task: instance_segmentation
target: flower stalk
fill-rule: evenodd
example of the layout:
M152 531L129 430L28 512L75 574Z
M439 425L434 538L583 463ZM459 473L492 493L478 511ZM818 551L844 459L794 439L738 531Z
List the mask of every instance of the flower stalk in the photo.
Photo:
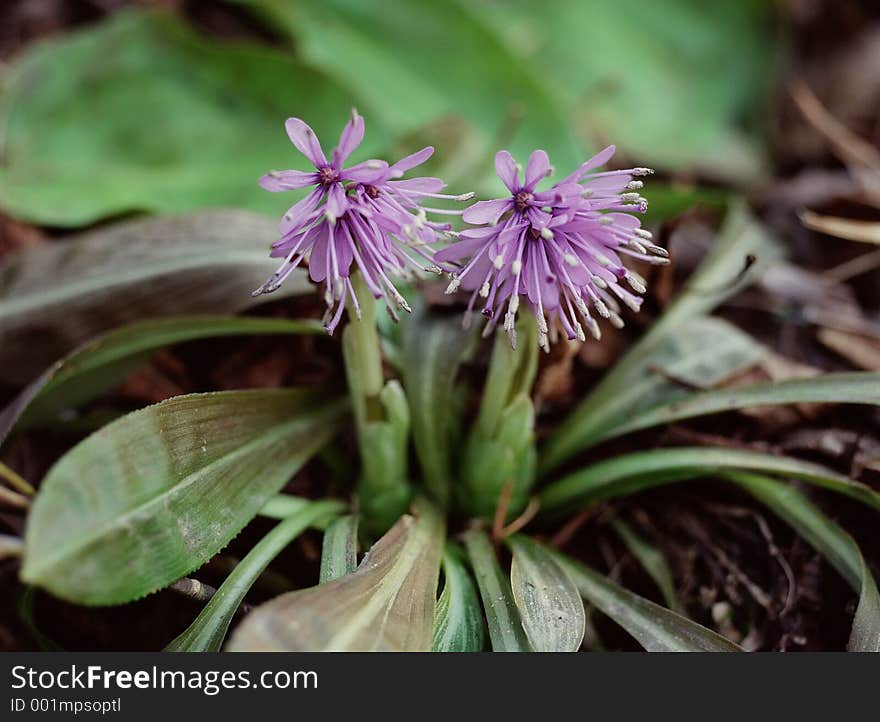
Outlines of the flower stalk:
M374 533L385 532L407 509L412 496L412 487L408 477L408 441L410 429L409 407L403 389L397 381L384 382L381 351L375 319L375 305L359 272L354 272L350 280L356 296L365 300L358 308L353 299L349 299L349 321L343 333L343 354L347 379L351 395L362 467L357 489L359 504L365 518L367 531Z

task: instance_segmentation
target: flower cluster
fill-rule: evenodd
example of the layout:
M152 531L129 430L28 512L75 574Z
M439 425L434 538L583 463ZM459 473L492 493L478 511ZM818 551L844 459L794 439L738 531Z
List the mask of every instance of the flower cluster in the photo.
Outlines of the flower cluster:
M487 331L491 331L506 303L503 326L515 345L515 319L522 296L535 313L539 334L539 344L548 351L550 337L555 335L557 319L569 339L585 340L584 326L598 340L601 330L591 311L621 327L620 303L638 311L645 291L644 280L622 263L622 255L657 264L668 262L667 251L651 242L652 235L643 229L636 214L645 212L648 204L639 193L643 183L636 178L653 173L646 168L597 172L613 156L615 146L609 146L548 190L538 191L538 184L553 172L547 154L540 149L531 154L521 180L521 169L507 150L497 153L495 161L496 172L511 194L507 198L477 202L462 213L465 222L481 225L459 233L457 242L434 255L439 265L460 262L446 292L451 293L461 287L471 292L467 320L479 298L484 299L482 313L488 320Z
M309 193L285 213L280 224L281 238L272 245L271 256L285 259L275 273L253 295L275 291L296 267L307 259L310 277L316 283L324 283L327 308L323 325L331 335L339 323L347 296L359 316L360 308L350 280L352 263L356 264L368 289L377 298L384 298L390 315L396 319L395 307L411 310L388 275L410 277L415 270L439 271L426 249L437 240L437 232L450 230L449 224L429 221L421 204L425 198L453 198L440 193L445 184L439 179L426 177L402 179L404 173L426 161L433 153L433 147L427 147L390 165L382 160L368 160L346 168L345 162L362 141L365 127L363 118L354 110L328 160L313 130L299 118L287 119L285 128L293 144L314 165L315 171L286 170L269 172L258 181L264 189L275 192L314 187ZM468 194L454 199L465 200L473 196Z
M546 351L560 328L569 339L586 340L585 329L598 340L601 331L593 313L621 327L621 304L638 311L646 281L623 264L624 255L655 265L668 262L668 252L653 243L636 214L647 211L640 178L653 172L646 168L600 171L616 151L612 145L585 162L575 172L543 191L537 187L553 171L545 151L533 151L523 171L508 151L500 151L495 158L496 172L511 194L505 198L477 202L462 212L424 207L425 199L468 200L473 194L453 196L441 193L445 185L439 178L420 177L403 179L404 174L430 158L434 148L427 147L390 165L383 160L368 160L346 168L345 162L364 138L364 120L354 110L329 161L311 127L297 118L287 119L286 130L292 142L314 165L315 171L274 171L260 178L260 185L271 192L313 187L311 191L285 214L280 225L281 238L272 246L271 256L284 258L282 265L254 295L275 291L294 269L307 260L311 280L325 285L325 327L331 334L340 321L347 297L359 317L360 309L350 278L352 263L357 266L369 291L377 298L384 298L391 317L397 320L396 308L410 309L389 276L411 278L414 271L451 272L448 294L462 288L471 292L465 320L467 324L479 299L483 299L481 312L488 320L486 332L492 332L503 312L503 326L515 346L515 320L522 297L532 309L537 321L539 343ZM470 228L453 234L450 224L427 219L427 214L460 214ZM446 234L456 241L436 253L430 247Z

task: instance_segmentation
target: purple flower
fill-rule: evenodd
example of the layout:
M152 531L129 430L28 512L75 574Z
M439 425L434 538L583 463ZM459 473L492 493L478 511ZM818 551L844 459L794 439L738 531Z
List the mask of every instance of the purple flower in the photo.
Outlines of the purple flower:
M641 228L640 220L632 213L643 213L648 205L638 192L643 183L635 178L653 173L649 168L596 172L616 151L611 145L547 191L537 191L538 183L553 171L543 149L532 152L522 181L520 168L506 150L496 154L496 171L510 192L509 198L477 202L463 212L463 219L472 224L487 224L458 233L458 242L436 253L434 259L443 266L456 261L463 263L454 273L447 294L461 287L472 292L466 317L466 324L479 297L485 299L482 312L489 320L486 331L493 330L502 307L507 306L503 324L515 346L515 316L523 296L536 316L540 345L548 351L550 334L555 337L558 322L569 339L585 340L584 325L595 338L600 338L600 328L590 309L616 326L622 326L620 302L637 312L646 289L642 278L625 267L621 257L628 256L655 264L668 263L668 252L651 242L651 234Z
M264 285L252 292L256 295L276 291L294 269L307 259L311 280L325 283L325 299L328 309L324 320L325 328L332 334L339 322L348 296L358 316L361 310L350 279L352 262L356 264L370 292L377 298L384 297L389 314L397 320L395 306L410 311L409 307L390 279L391 275L408 278L417 270L439 271L425 247L436 241L438 232L449 231L450 225L429 221L420 203L426 198L453 198L440 194L445 184L437 178L401 179L405 172L421 164L431 156L433 148L427 147L389 166L388 162L373 159L345 168L344 163L361 142L364 135L364 119L354 110L329 161L312 129L300 119L290 118L284 124L291 141L314 165L315 171L273 171L259 179L259 184L267 190L277 192L314 186L308 195L289 209L280 222L281 238L273 244L270 256L285 260ZM440 214L461 212L436 210Z

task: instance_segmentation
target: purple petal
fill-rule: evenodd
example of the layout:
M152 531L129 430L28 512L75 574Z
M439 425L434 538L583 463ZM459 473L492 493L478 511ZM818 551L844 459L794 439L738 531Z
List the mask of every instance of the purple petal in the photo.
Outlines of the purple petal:
M474 204L464 211L462 217L465 222L477 224L482 224L487 223L492 224L496 223L505 212L513 208L513 203L511 199L495 199L497 200L480 201Z
M338 170L342 168L344 162L359 145L362 141L364 136L365 126L364 119L353 108L351 118L344 128L340 136L339 143L332 153L333 160L332 164L334 168Z
M399 160L390 166L391 178L397 178L407 171L422 164L431 157L434 152L434 147L428 146L419 151L409 155Z
M417 177L415 178L393 181L389 183L392 188L406 192L425 193L439 193L446 185L440 178L426 177Z
M330 188L327 195L327 199L325 209L328 215L333 216L334 219L341 217L347 209L348 205L347 199L344 191L340 183L334 183Z
M371 159L355 165L342 171L340 175L340 180L346 180L358 183L377 183L383 180L387 174L388 168L387 162L375 159Z
M610 145L595 155L581 166L581 172L584 173L588 172L606 164L616 152L616 145Z
M316 168L327 165L327 160L319 141L311 127L301 120L297 118L288 118L285 124L285 128L294 146L314 164Z
M273 171L261 177L258 182L260 186L266 190L273 192L287 191L301 188L316 184L318 181L317 174L313 172L305 172L293 170L286 170L284 171Z
M515 159L512 156L508 151L502 150L497 153L495 157L495 168L499 177L508 189L513 193L519 191L519 175Z
M328 276L328 265L329 255L328 251L329 235L329 226L323 223L319 235L312 248L309 263L309 273L311 280L317 283L322 281Z
M616 146L610 145L595 155L584 163L573 173L559 183L561 184L577 182L588 172L605 164L614 154L616 150Z
M533 191L538 182L548 175L550 168L550 162L547 153L543 150L535 150L530 156L526 167L524 188Z
M282 218L279 227L281 233L286 234L301 223L306 216L316 209L324 194L323 187L317 187L304 198L290 208Z
M478 250L488 242L486 238L465 238L435 253L434 256L435 261L442 263L465 259Z

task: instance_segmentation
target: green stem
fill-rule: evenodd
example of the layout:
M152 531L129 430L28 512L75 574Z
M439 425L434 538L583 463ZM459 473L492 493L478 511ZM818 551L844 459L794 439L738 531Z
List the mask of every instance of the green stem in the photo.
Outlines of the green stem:
M360 303L360 318L350 298L347 305L349 323L344 333L344 344L343 348L347 376L352 391L356 418L359 428L366 424L371 410L376 406L384 384L381 349L375 318L375 304L372 295L359 272L354 272L350 278L354 291Z
M375 321L375 303L360 273L351 276L352 286L361 304L359 319L352 302L348 305L349 321L343 333L343 356L356 424L361 464L361 477L358 487L358 493L368 532L385 532L406 510L412 497L408 477L409 407L402 388L396 380L385 383L383 376L381 347Z

